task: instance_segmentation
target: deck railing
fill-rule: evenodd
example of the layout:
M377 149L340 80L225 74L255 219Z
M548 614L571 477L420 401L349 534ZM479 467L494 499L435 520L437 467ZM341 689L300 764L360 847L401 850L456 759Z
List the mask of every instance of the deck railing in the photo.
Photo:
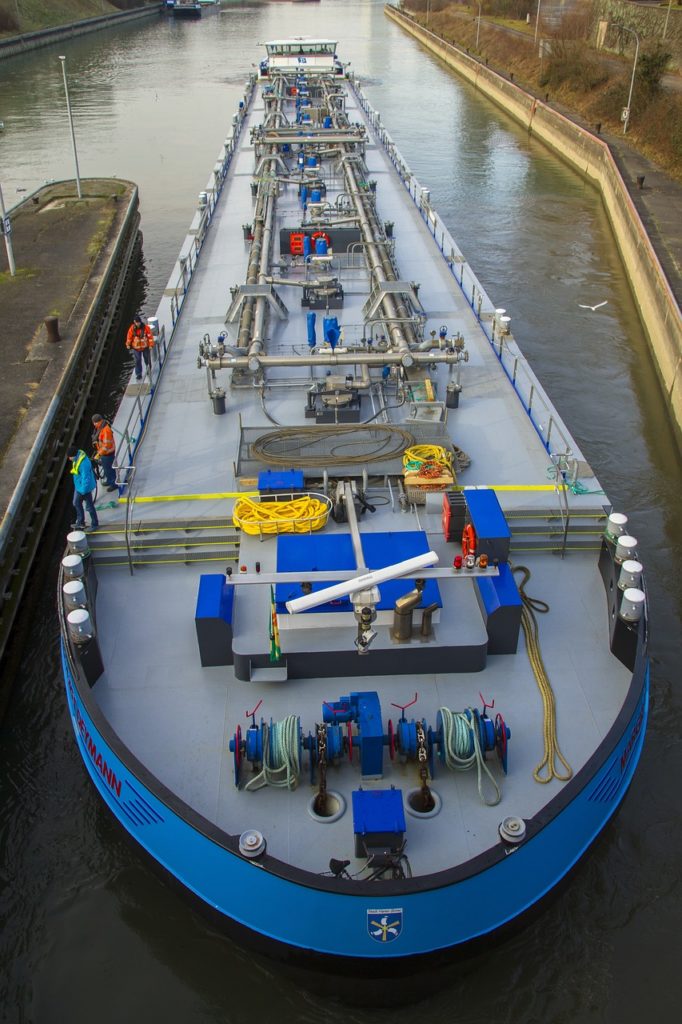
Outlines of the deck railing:
M495 308L469 266L466 259L430 204L430 191L422 187L403 159L390 136L381 123L381 117L372 107L351 74L349 83L376 137L382 145L435 241L453 276L523 405L526 413L550 456L566 456L571 454L571 444L523 355L510 335L498 334L496 339Z

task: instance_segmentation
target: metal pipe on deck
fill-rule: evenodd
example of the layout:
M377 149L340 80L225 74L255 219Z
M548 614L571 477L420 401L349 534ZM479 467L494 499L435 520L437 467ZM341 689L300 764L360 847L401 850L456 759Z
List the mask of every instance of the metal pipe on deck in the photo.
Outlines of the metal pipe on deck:
M249 357L218 356L212 357L200 357L200 365L216 369L253 369L252 362L256 364L255 368L310 366L352 366L383 367L389 365L404 365L402 352L369 353L365 352L346 353L324 352L301 356L272 356L260 354ZM459 363L460 355L456 352L412 352L412 364L425 365L436 363L451 365Z
M383 280L396 280L392 262L384 244L380 239L381 231L373 212L371 219L360 197L361 193L352 163L354 156L346 151L341 158L342 169L347 183L347 190L357 214L364 243L370 274L376 286L380 286ZM402 365L408 367L414 363L409 343L415 344L417 340L411 325L407 324L404 331L394 323L397 319L408 319L409 311L403 303L397 303L392 296L384 296L381 307L389 323L388 330L392 343L401 355ZM329 100L329 91L327 87L326 93Z
M254 228L247 270L246 284L263 283L269 267L276 196L268 185L266 190L259 184L257 201L254 213ZM246 300L242 309L238 334L238 347L248 348L248 357L254 359L262 352L266 302L262 297ZM279 123L283 119L282 108L282 82L277 82L276 107L272 114ZM270 156L263 163L270 172L281 158L275 146L270 146Z
M345 481L343 487L345 507L357 569L362 573L367 571L357 518L352 487L350 481Z

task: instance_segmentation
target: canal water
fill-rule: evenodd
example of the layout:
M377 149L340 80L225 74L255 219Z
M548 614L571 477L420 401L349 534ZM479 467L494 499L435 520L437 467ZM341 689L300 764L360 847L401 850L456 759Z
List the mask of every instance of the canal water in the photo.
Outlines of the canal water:
M376 0L323 0L316 4L225 3L221 13L185 24L162 18L93 35L0 63L0 177L7 205L49 179L74 176L59 54L66 55L81 175L126 177L139 183L144 237L143 309L153 314L243 88L245 78L262 54L261 41L294 34L332 36L364 85L367 95L497 305L507 308L516 337L617 507L627 512L647 571L652 617L652 697L650 726L641 766L621 811L566 887L536 920L506 942L436 974L378 986L321 979L312 987L279 966L249 955L213 930L158 878L103 811L76 752L62 692L53 594L59 550L53 552L53 570L34 580L31 634L0 735L0 1019L4 1022L167 1021L349 1022L430 1020L436 1024L495 1021L573 1024L678 1019L682 984L679 967L681 811L680 580L682 529L680 463L644 337L599 198L590 187L388 22ZM608 301L596 314L578 307ZM334 921L319 919L314 928L334 929ZM109 384L112 394L121 384L115 372Z

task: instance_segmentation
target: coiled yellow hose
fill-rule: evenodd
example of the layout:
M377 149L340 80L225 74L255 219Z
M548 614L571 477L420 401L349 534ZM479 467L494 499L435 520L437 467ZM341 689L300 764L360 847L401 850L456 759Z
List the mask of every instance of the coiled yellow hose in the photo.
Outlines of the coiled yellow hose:
M232 522L247 534L256 536L264 534L307 533L320 530L326 525L330 508L329 503L311 495L301 495L300 497L286 501L255 501L248 497L240 498L235 504Z

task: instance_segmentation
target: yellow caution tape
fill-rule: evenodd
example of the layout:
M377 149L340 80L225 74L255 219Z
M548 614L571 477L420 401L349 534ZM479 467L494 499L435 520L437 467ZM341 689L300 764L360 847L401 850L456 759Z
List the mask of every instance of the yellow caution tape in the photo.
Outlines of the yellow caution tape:
M156 496L135 496L133 500L133 504L143 503L206 500L215 500L248 497L253 497L258 495L259 491L254 491L246 492L241 491L237 492L224 492L174 495ZM119 497L119 503L128 503L129 499L126 497Z

